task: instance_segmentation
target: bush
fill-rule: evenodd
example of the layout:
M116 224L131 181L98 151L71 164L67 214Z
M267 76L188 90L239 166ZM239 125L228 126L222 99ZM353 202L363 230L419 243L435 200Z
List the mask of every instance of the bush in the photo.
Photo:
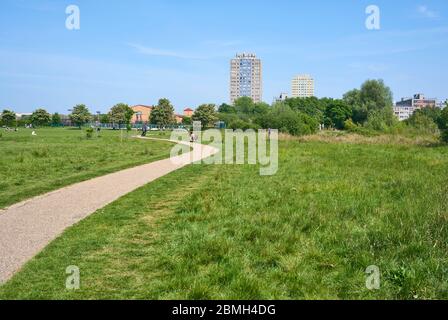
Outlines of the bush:
M352 120L353 119L349 119L344 122L344 129L348 132L358 134L364 136L370 137L378 135L378 133L373 130L367 128L360 125L355 124Z
M277 129L282 132L297 136L311 134L317 132L320 123L313 117L305 113L292 110L288 105L282 103L278 103L266 114L261 115L254 120L260 127L265 128Z
M354 123L352 119L349 119L344 122L344 129L348 131L356 130L356 129L358 126Z
M352 111L350 107L342 100L335 100L328 104L327 108L325 112L325 118L326 116L325 122L327 126L336 128L336 129L340 130L344 129L345 121L352 117Z
M391 108L384 108L386 109L374 110L370 110L367 121L365 124L365 127L370 130L385 132L390 131L388 130L395 126L399 123Z
M86 137L87 139L91 139L93 136L93 132L94 132L93 128L87 128L86 131Z
M240 119L237 119L233 120L229 123L228 128L236 130L237 129L247 130L250 129L258 130L259 128L259 126L255 124L244 121Z
M441 133L441 141L447 143L448 143L448 130L443 130Z
M415 128L418 132L426 134L434 134L438 132L438 127L437 125L432 118L427 115L420 112L416 112L413 116L409 118L407 122L411 127Z

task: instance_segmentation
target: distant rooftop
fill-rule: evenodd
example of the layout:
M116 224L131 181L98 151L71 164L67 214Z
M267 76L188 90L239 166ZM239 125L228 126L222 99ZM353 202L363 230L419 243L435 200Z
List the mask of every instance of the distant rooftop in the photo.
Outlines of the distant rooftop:
M130 108L139 107L151 108L152 110L153 106L144 105L140 104L136 105L135 105Z
M413 97L405 97L401 98L401 101L414 100L438 100L434 98L426 98L424 94L422 93L416 93L418 94L414 94Z
M253 53L238 53L240 54L236 54L236 58L256 58L256 55Z

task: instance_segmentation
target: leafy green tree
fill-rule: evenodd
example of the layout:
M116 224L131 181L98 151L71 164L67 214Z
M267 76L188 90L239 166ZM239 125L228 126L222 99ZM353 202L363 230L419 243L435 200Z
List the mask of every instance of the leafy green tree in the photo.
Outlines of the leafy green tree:
M324 119L324 114L326 106L332 99L319 99L315 97L308 97L306 98L292 98L286 99L285 103L290 106L291 109L308 115L314 118L319 122L322 123Z
M367 106L369 111L374 109L376 110L380 110L394 106L393 105L393 97L391 89L385 85L383 80L368 80L361 85L360 95L361 103Z
M77 126L81 129L81 126L87 123L92 119L92 115L90 113L88 108L83 104L79 104L74 107L71 114L69 116L70 120Z
M192 118L190 117L185 116L184 118L183 116L182 123L182 124L187 125L191 125L192 123Z
M443 130L441 134L441 140L446 143L448 143L448 130Z
M368 113L367 107L363 105L362 101L361 100L361 91L358 89L354 89L344 94L343 99L348 106L352 109L352 119L355 123L359 124L363 124L367 121Z
M233 106L229 105L225 103L224 103L219 106L218 111L220 113L232 113L232 114L236 113L236 108Z
M51 116L45 109L41 108L36 110L32 113L32 114L30 118L31 123L36 126L42 126L47 125L49 124L51 120Z
M440 116L438 120L438 124L440 129L443 130L448 130L448 106L441 111Z
M12 126L16 120L16 114L12 111L4 109L2 113L0 118L2 123L3 124L9 127L10 126Z
M101 114L100 117L100 123L105 124L111 123L110 122L109 115L107 114Z
M58 113L54 113L51 118L51 123L53 126L57 126L61 125L62 121L61 117Z
M153 123L162 126L168 125L173 123L174 121L174 107L173 107L168 99L160 99L157 106L155 106L151 112L151 123Z
M241 120L241 118L235 113L219 113L217 114L219 122L220 121L223 121L227 125L230 129L229 124L236 121L237 120Z
M441 129L441 140L444 142L448 143L448 106L441 111L441 113L438 124L439 126L440 131Z
M171 103L168 99L160 99L157 106L155 106L151 112L151 123L155 124L162 127L169 125L174 123L174 108Z
M248 97L241 97L237 99L236 99L234 103L234 106L237 112L237 113L248 114L253 114L254 108L255 106L253 101L252 98Z
M299 119L303 122L304 126L302 127L302 131L300 135L312 134L317 133L320 122L315 118L304 113L299 112L298 115L299 115Z
M391 127L397 125L399 121L394 114L392 107L387 107L383 109L373 109L369 111L368 115L368 119L364 126L369 129L379 131L387 131Z
M350 107L346 104L344 100L334 100L326 109L325 113L326 121L325 121L327 126L335 127L335 128L340 130L344 129L344 122L352 117L352 111Z
M376 119L371 121L371 123L379 121L378 116L381 114L388 116L388 112L380 113L370 112L373 110L391 109L393 105L393 96L390 88L386 86L382 80L367 80L362 84L361 89L354 89L344 94L343 99L352 110L352 118L355 123L364 124L368 119L369 114L373 114Z
M253 111L255 115L260 115L268 113L270 109L270 107L267 103L261 102L257 103L255 103L254 107L254 111Z
M393 97L390 88L386 86L382 80L367 80L362 85L360 90L355 89L345 93L343 99L352 110L352 118L355 123L368 125L371 128L382 128L380 130L385 130L385 125L396 123L393 113Z
M343 95L343 100L350 106L356 106L360 107L362 105L361 98L361 93L359 89L354 89L349 91Z
M128 105L123 103L119 103L119 104L114 105L109 112L108 115L110 122L117 123L120 125L125 124L126 126L130 125L130 122L134 113L134 111Z
M195 111L192 117L193 122L194 121L201 121L203 127L210 127L214 125L214 124L218 119L216 111L216 106L213 104L203 104L198 107Z
M297 136L314 133L317 131L319 123L316 119L302 112L293 111L288 104L284 102L279 102L272 107L268 113L257 118L257 123L260 127L265 128L277 129L282 132Z
M366 106L355 106L353 107L352 108L352 117L353 121L357 124L363 124L367 121L369 112Z

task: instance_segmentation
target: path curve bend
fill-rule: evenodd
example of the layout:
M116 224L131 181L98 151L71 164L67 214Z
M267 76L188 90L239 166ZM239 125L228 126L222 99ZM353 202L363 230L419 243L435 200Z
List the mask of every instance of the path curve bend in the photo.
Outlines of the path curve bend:
M162 139L135 137L135 138L173 142L190 146L192 150L188 153L109 174L78 183L20 202L0 211L0 285L10 279L26 262L37 254L49 243L61 234L64 230L126 194L169 173L195 162L211 156L217 153L218 149L207 145Z

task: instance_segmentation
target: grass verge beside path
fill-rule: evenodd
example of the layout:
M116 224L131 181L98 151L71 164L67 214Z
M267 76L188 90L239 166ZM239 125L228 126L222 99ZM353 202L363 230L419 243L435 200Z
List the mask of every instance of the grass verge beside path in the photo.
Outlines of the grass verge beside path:
M4 132L0 140L0 170L1 174L0 187L0 208L4 207L35 196L78 182L138 165L151 162L168 157L173 144L167 142L133 139L123 134L124 138L121 142L121 133L117 131L103 130L98 138L95 133L93 139L86 139L85 130L81 130L61 128L45 128L36 130L38 136L31 136L31 130L19 128L19 132Z
M160 243L160 226L166 223L174 223L172 212L198 188L204 188L218 167L192 165L188 167L170 174L117 200L69 229L33 259L10 281L0 289L0 299L14 299L19 298L34 299L100 298L119 299L123 298L132 299L145 298L153 294L152 283L159 281L164 272L160 270L156 260ZM65 289L66 267L71 265L79 266L81 275L81 291L69 291Z
M120 199L71 228L51 244L0 290L0 298L34 298L189 299L419 299L448 298L448 184L448 149L444 147L433 148L413 145L337 144L319 142L281 141L279 172L271 177L260 177L257 166L216 166L192 165L170 174ZM81 290L73 292L65 290L65 268L70 265L79 265L81 274ZM371 291L366 288L366 268L371 265L379 266L381 274L380 290Z

